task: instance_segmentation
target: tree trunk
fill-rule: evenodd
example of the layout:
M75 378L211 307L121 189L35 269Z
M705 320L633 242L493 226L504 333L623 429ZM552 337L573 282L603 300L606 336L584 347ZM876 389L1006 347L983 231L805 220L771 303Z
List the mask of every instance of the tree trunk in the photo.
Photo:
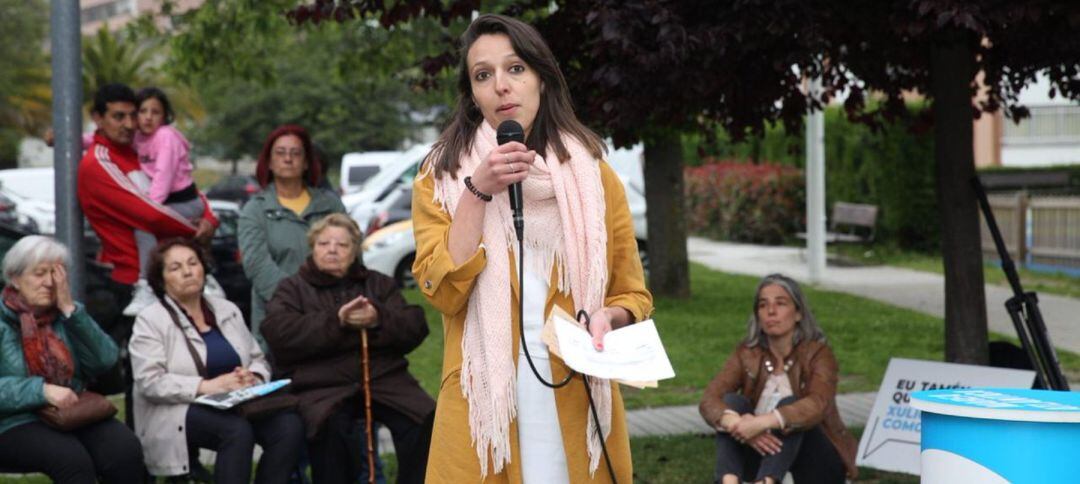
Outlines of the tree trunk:
M690 298L685 212L682 147L679 136L673 133L665 133L645 142L644 156L645 195L647 206L647 218L649 269L648 281L651 292L656 296Z
M936 175L936 185L942 224L942 251L945 275L945 361L972 364L988 364L988 337L982 256L976 197L968 181L974 176L972 91L970 87L974 77L974 62L973 43L965 33L956 30L942 33L931 54L931 95L933 99Z

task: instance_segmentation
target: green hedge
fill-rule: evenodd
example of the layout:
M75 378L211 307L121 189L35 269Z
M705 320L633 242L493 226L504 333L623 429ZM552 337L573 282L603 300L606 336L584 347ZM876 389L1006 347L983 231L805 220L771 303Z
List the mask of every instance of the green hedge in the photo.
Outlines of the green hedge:
M880 208L878 223L878 240L893 243L903 248L930 251L938 249L940 238L940 225L936 198L932 132L916 133L910 121L899 121L876 132L866 126L848 121L840 108L828 108L825 115L826 199L829 207L837 201L875 204ZM789 136L779 125L767 128L765 135L734 144L724 133L718 134L716 143L707 144L700 135L684 136L684 154L690 166L701 164L703 157L774 163L804 168L804 136L802 132Z

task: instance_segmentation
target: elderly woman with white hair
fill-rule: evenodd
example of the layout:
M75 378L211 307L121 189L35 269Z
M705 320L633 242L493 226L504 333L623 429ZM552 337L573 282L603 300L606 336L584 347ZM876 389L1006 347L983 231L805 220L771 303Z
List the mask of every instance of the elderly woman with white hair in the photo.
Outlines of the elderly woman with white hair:
M844 483L846 476L853 479L856 475L855 459L856 443L841 421L835 400L838 377L837 361L798 284L782 274L771 274L761 280L755 294L753 311L748 321L748 335L736 348L722 369L706 388L700 407L702 417L717 430L717 455L716 482L726 484L746 481L770 483L778 482L790 471L796 483Z
M67 276L69 253L63 245L48 237L28 236L18 241L6 254L2 264L5 282L0 309L0 468L25 472L40 472L59 483L142 482L144 474L141 448L135 435L124 425L112 417L116 410L100 395L84 391L87 382L111 368L118 360L118 348L90 316L83 305L73 300Z

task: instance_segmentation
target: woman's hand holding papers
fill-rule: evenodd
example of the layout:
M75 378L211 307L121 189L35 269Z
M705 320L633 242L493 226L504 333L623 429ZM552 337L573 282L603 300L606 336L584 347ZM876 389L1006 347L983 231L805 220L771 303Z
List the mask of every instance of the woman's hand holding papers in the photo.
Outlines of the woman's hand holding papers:
M629 311L624 308L618 307L603 307L592 314L589 319L588 328L589 332L592 337L592 343L597 352L603 352L603 339L606 334L613 330L626 326L632 322L632 317Z

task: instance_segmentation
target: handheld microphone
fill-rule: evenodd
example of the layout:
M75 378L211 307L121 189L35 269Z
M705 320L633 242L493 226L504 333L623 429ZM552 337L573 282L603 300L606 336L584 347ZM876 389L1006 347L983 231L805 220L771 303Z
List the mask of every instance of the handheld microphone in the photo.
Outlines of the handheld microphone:
M514 229L518 240L521 241L523 237L522 187L520 182L514 182L508 188L508 194L512 211ZM525 135L522 127L518 122L511 120L501 122L497 129L497 142L500 145L515 141L525 144Z

